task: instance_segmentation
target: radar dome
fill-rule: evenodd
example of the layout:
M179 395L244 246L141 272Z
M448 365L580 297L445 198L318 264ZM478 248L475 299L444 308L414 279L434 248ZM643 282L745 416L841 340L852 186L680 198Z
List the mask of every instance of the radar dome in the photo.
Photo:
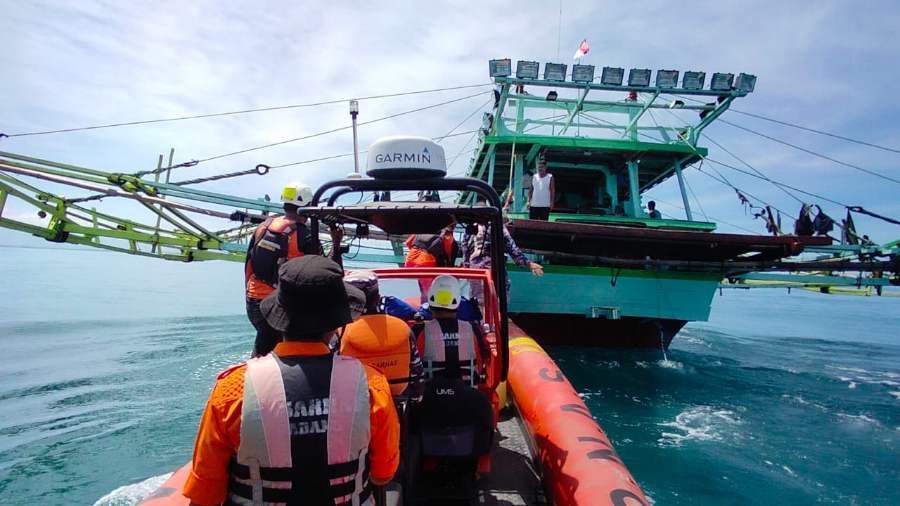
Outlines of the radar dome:
M447 170L444 150L440 145L427 138L408 136L394 136L380 139L373 143L368 150L367 169L367 174L373 178L390 179L444 177Z

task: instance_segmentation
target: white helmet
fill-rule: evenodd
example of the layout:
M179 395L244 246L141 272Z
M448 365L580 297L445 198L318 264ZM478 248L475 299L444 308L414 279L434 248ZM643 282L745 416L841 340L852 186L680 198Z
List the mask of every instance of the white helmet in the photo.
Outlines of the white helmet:
M313 197L313 192L311 187L303 183L294 181L286 184L281 194L281 201L287 204L291 204L300 207L308 206L311 202Z
M461 300L461 289L460 282L454 276L446 275L440 275L435 278L429 290L428 296L428 300L430 307L452 310L457 309Z

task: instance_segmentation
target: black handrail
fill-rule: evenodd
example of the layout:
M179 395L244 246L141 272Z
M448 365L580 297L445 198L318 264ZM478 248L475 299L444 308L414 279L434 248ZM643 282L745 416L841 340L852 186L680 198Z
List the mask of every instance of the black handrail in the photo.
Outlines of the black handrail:
M316 208L327 191L337 188L328 200L328 207L333 207L338 197L353 192L384 191L414 191L425 190L464 191L473 192L484 197L489 206L483 209L491 232L491 273L499 299L500 318L501 379L506 381L509 365L509 345L508 306L506 283L507 275L505 265L505 243L503 231L503 220L500 208L501 204L500 199L494 188L482 180L473 178L436 178L399 179L344 179L327 182L318 188L313 196L311 207ZM319 229L316 216L311 216L310 225L312 237L318 237Z

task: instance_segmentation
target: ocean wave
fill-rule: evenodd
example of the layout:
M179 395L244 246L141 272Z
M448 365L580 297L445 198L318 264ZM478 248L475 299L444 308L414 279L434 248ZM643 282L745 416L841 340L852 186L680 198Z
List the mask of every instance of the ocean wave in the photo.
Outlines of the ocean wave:
M827 407L819 403L808 400L799 395L782 394L781 398L793 401L801 405L814 407L824 412L828 411Z
M883 424L877 420L864 413L855 414L843 413L837 413L837 417L847 421L853 425L879 427Z
M838 371L831 377L847 384L847 388L851 389L855 389L860 385L864 385L886 387L892 390L887 393L895 397L894 390L900 386L900 374L890 371L875 371L857 367L852 367L828 364L824 367L831 370Z
M731 410L702 405L691 407L679 413L673 421L659 423L660 426L676 429L681 432L661 432L661 437L657 440L660 447L680 447L687 441L720 441L724 439L726 431L742 423L741 419Z
M132 506L137 504L158 488L167 480L171 477L172 473L169 473L149 478L140 482L120 487L103 496L94 503L94 506Z
M633 363L638 367L646 369L652 367L654 365L664 369L683 370L685 365L681 362L668 359L661 359L656 361L651 362L645 361L637 361Z
M684 364L680 362L672 360L667 359L663 359L656 362L657 365L663 368L669 369L684 370Z

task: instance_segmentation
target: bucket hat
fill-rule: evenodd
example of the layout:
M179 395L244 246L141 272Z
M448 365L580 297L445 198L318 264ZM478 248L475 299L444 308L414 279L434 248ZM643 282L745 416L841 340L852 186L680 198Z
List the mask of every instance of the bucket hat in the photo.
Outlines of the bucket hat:
M268 323L275 330L292 335L307 335L333 330L352 322L347 293L340 266L332 260L316 255L308 255L288 260L279 267L279 280L277 289L260 303L260 310Z

